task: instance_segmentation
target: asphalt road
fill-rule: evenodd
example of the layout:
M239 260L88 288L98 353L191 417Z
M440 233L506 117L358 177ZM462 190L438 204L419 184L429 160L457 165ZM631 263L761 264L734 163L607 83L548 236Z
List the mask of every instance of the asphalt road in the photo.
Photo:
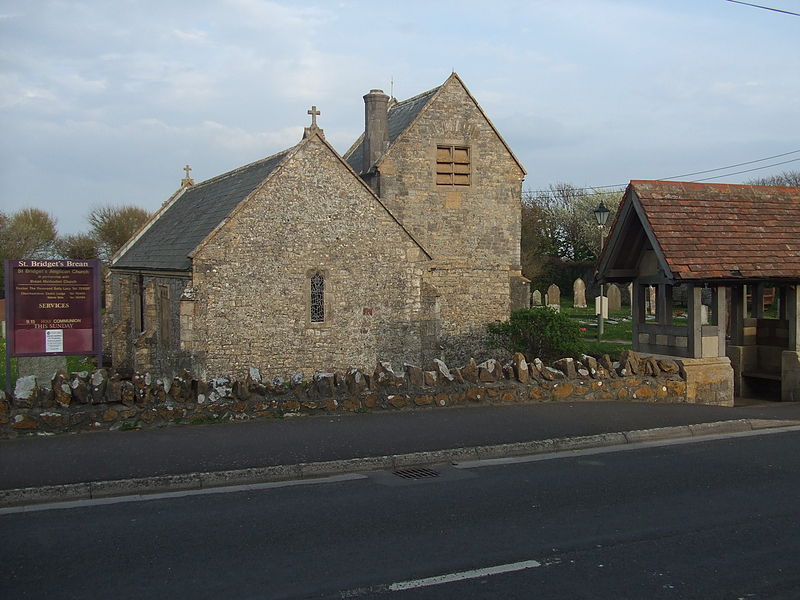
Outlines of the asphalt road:
M800 419L800 403L766 403L735 408L699 405L616 402L591 403L553 403L470 407L332 416L320 416L198 426L181 426L125 432L98 432L56 436L0 440L0 489L5 489L246 468L387 455L518 442L739 419Z
M76 508L27 512L0 511L1 598L187 598L266 599L295 598L621 598L800 598L800 432L781 432L711 441L569 455L547 460L470 468L441 467L439 476L407 480L386 472L333 483L310 483L257 490L88 505Z

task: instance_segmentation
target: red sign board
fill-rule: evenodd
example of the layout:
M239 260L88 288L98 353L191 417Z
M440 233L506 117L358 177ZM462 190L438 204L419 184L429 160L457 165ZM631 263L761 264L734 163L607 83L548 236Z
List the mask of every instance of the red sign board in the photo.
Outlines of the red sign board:
M27 356L93 354L101 354L100 303L100 265L98 260L52 260L27 259L23 260L5 260L7 342L8 356Z

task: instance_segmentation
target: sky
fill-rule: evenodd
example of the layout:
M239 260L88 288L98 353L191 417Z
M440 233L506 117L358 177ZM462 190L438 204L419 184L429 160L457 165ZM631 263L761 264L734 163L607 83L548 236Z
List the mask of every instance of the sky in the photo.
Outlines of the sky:
M377 87L402 100L440 85L455 69L528 172L523 188L537 190L562 182L584 187L619 185L633 179L678 178L736 183L800 168L800 17L719 0L473 0L382 1L162 0L66 1L0 0L0 210L7 213L30 206L51 212L62 235L87 231L86 216L92 207L133 204L154 212L179 186L185 163L199 182L299 143L312 104L322 112L317 121L334 147L343 154L364 129L363 94ZM754 3L800 13L800 0L762 0ZM750 162L727 170L709 170Z

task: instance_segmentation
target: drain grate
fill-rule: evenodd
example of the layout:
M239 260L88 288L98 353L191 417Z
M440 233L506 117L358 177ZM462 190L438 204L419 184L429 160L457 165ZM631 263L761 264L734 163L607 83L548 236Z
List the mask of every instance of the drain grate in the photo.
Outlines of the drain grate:
M405 479L418 479L439 477L440 473L428 468L409 468L395 471L392 474Z

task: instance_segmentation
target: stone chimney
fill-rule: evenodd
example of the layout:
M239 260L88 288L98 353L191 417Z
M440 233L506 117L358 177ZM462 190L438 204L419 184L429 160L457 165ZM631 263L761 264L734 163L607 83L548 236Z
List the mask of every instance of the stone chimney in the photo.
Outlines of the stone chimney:
M373 89L363 97L365 104L365 130L362 173L367 173L387 150L389 142L388 131L388 108L389 96L379 89Z

